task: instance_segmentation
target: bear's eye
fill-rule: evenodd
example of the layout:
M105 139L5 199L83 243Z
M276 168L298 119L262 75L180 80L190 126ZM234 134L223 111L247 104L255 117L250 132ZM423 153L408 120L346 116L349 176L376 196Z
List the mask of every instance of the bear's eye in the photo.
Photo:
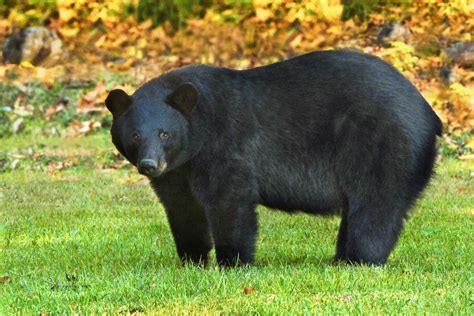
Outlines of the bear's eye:
M165 140L166 140L170 137L170 133L165 131L161 131L159 135L160 139Z
M133 140L137 142L139 141L141 137L139 133L138 132L134 132L132 135Z

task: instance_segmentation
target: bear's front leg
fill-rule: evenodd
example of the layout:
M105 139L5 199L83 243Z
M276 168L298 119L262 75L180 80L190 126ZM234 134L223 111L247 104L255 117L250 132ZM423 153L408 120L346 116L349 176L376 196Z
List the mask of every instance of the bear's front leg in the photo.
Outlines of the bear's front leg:
M217 262L220 266L231 267L253 263L255 256L256 241L257 231L257 216L255 210L255 204L234 201L232 202L218 204L218 207L209 208L207 212L211 225L212 233L215 245Z
M182 263L190 262L201 265L206 265L208 260L208 254L212 247L212 240L209 225L204 210L196 201L192 195L187 178L178 172L172 172L159 179L152 179L151 183L161 202L164 206L176 246L177 251Z
M218 265L226 267L232 267L249 264L254 261L258 227L257 216L255 209L258 203L258 189L252 173L248 169L235 164L220 165L216 163L203 174L197 176L193 182L193 189L200 204L204 207L211 230L215 246Z

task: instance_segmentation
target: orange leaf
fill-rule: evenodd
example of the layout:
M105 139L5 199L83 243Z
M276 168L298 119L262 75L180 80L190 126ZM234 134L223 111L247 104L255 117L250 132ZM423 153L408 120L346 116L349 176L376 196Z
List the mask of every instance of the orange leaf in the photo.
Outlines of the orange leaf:
M244 288L244 294L246 294L247 295L256 293L256 289L250 285Z

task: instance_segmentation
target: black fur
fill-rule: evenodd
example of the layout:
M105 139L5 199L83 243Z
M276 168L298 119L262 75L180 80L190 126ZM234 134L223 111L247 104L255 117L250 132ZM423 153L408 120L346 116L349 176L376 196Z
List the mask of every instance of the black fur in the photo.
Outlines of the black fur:
M258 225L255 209L258 204L289 212L300 211L313 214L330 214L340 212L342 217L335 258L342 261L380 265L385 263L397 240L410 207L427 184L432 173L436 152L435 147L436 135L440 135L442 126L437 116L414 86L390 65L375 57L347 51L321 51L307 54L263 67L242 71L199 65L188 66L165 74L146 83L131 96L133 100L124 113L115 113L111 132L114 144L125 157L139 167L145 160L153 169L139 169L149 177L152 185L165 208L180 258L205 263L214 243L219 264L226 266L253 262Z

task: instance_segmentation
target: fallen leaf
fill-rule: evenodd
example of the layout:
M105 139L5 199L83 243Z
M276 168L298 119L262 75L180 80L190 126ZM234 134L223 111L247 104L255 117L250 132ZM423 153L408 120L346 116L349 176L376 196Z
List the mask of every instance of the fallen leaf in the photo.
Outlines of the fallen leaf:
M77 136L83 134L88 134L100 128L102 124L98 121L94 120L82 121L82 122L75 120L73 120L70 124L70 130L66 133L65 137L72 137Z
M80 28L62 28L58 30L62 36L67 37L76 37L80 30L78 29Z
M272 295L268 295L267 298L268 300L272 300L276 299L277 295L276 297L276 294L270 294Z
M353 297L350 295L340 295L342 296L338 296L337 299L339 301L352 301Z
M7 73L7 69L6 66L0 66L0 78L5 78Z
M466 147L474 149L474 137L473 137L469 139L466 143Z
M35 66L29 61L23 60L25 61L23 61L19 64L24 68L35 68Z
M11 169L14 170L18 168L20 161L19 159L15 159L11 164Z
M48 107L44 115L44 117L48 120L50 120L56 113L60 112L64 112L66 108L66 104L62 102L59 103L59 104Z
M254 294L256 293L256 289L250 285L244 288L244 294L248 295L250 294Z
M14 134L18 134L20 132L24 129L24 122L22 118L19 118L13 122L12 126L12 130Z
M274 16L272 11L264 8L258 8L260 7L256 8L255 7L255 11L256 19L259 21L264 22L270 19Z
M60 20L64 21L62 22L67 22L76 17L76 11L75 11L72 9L65 7L59 7L58 10Z
M128 185L132 185L136 184L141 185L145 185L149 183L149 181L147 178L143 177L136 178L128 177L130 178L125 178L119 179L119 183Z
M34 107L33 106L28 104L24 106L18 105L20 104L15 104L15 107L13 111L16 114L22 117L32 116L34 111ZM16 99L21 102L20 100L22 99L18 98Z
M46 172L53 174L55 174L60 171L77 165L77 161L51 161L48 165L46 169Z
M80 113L101 112L105 112L105 108L102 104L107 94L105 87L104 81L99 81L93 90L92 90L82 97L78 103L77 108L77 112Z
M104 43L107 37L105 34L103 35L96 41L94 45L96 46L94 47L100 48Z
M0 276L0 283L3 284L10 282L11 278L7 275L2 275L4 276Z

